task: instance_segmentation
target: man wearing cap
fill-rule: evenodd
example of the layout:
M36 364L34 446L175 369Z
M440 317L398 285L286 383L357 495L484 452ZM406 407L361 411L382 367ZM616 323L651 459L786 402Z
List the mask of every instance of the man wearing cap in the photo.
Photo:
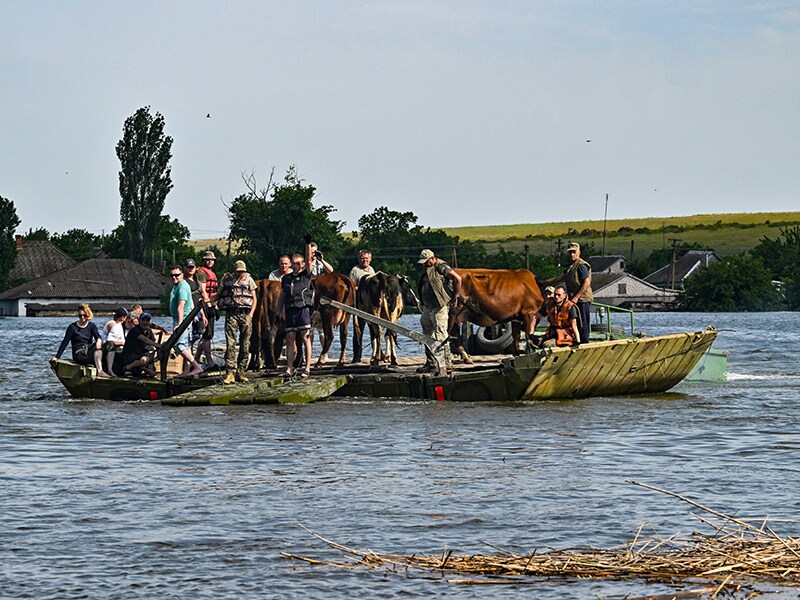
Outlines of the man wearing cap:
M226 347L225 357L226 375L222 383L246 382L245 372L249 357L249 347L252 323L252 317L256 307L256 284L248 272L244 261L238 260L234 264L235 273L226 273L223 277L217 297L219 307L226 311L225 325ZM238 358L236 349L237 334L239 343Z
M152 318L150 314L145 312L139 316L139 323L130 330L126 338L122 351L122 359L126 373L137 375L141 371L151 377L155 377L156 373L152 368L152 349L161 347L160 343L156 342L151 326Z
M214 335L214 326L215 322L218 317L216 309L210 298L216 294L218 290L218 282L217 277L213 269L216 259L215 254L211 251L206 251L202 257L202 265L198 267L195 273L195 278L204 289L206 296L203 298L206 302L203 309L206 317L205 328L198 343L195 358L198 362L200 357L205 352L206 362L206 369L215 364L211 352L211 345Z
M423 270L418 282L417 290L422 306L421 325L424 333L432 337L439 344L448 338L449 303L459 294L461 283L461 277L443 261L436 258L434 252L428 248L421 251L419 262ZM426 348L426 361L425 365L416 370L421 373L427 373L436 371L434 358ZM445 345L442 356L438 357L440 368L444 368L449 359L449 348Z
M571 262L565 271L560 275L544 281L547 285L563 282L566 287L568 298L576 306L579 316L578 323L580 334L580 343L587 343L589 339L591 303L593 299L591 284L591 266L585 261L581 259L580 246L577 242L570 242L567 246L567 253Z
M534 332L539 322L547 316L547 306L548 302L553 296L555 288L552 286L547 286L543 292L543 301L542 305L538 311L534 314L532 327Z

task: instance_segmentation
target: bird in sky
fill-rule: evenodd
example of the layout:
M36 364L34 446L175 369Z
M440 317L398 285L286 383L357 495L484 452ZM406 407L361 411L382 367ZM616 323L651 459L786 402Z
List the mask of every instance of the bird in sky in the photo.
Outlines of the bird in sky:
M206 118L211 118L211 116L209 112L206 116Z

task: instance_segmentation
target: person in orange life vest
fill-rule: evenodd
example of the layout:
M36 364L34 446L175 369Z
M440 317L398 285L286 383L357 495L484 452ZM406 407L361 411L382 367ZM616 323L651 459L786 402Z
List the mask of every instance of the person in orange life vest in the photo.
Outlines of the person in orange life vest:
M546 308L547 315L550 325L548 329L543 347L567 346L576 345L580 342L580 332L577 324L578 312L575 306L567 297L567 292L564 286L556 286L552 298L547 301Z
M207 302L204 308L206 316L206 326L198 343L195 355L196 361L200 359L201 355L205 354L205 369L215 365L211 352L211 346L214 335L214 324L219 315L214 304L209 300L218 292L218 279L213 269L216 259L215 254L211 251L206 251L202 257L202 265L196 269L195 278L200 284L204 286Z

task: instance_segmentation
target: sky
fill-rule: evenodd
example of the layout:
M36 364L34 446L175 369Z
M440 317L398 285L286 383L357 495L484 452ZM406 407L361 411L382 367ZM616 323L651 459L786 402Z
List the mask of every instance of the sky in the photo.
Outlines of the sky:
M83 2L0 0L0 195L14 201L24 231L44 227L52 233L77 228L106 234L119 224L118 160L114 151L125 120L143 105L163 115L173 143L172 188L164 210L189 228L193 238L225 237L228 225L225 204L246 191L241 174L253 172L262 186L273 168L280 179L290 164L317 190L317 204L333 205L347 232L357 229L358 218L379 206L416 213L422 225L434 227L602 219L606 193L609 218L800 210L800 1L684 1L377 1Z

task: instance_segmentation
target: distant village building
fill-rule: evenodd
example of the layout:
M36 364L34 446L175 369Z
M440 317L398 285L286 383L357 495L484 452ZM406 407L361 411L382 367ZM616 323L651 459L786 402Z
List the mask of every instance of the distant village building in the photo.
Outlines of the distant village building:
M88 303L95 312L112 312L118 306L130 307L134 303L141 304L145 310L156 311L160 308L160 298L168 288L168 277L140 264L126 259L89 259L23 283L0 294L0 316L32 316L71 313L77 310L78 304Z
M668 310L675 301L678 295L677 291L659 288L635 276L625 272L605 273L596 274L592 272L592 286L594 302L625 308L640 310Z
M625 273L625 257L621 255L611 255L601 256L597 255L595 256L591 256L586 260L590 265L592 270L592 274L615 273Z
M621 255L597 255L586 258L592 269L592 286L594 302L624 308L643 310L665 310L670 308L675 301L678 293L670 290L663 290L625 271L626 265L626 258Z
M15 264L9 273L9 281L26 282L59 270L73 266L77 262L48 240L25 240L18 234L15 239L17 254Z
M696 272L713 264L722 260L712 251L690 250L674 262L674 274L671 262L644 278L646 281L660 288L669 289L683 289L685 280Z

